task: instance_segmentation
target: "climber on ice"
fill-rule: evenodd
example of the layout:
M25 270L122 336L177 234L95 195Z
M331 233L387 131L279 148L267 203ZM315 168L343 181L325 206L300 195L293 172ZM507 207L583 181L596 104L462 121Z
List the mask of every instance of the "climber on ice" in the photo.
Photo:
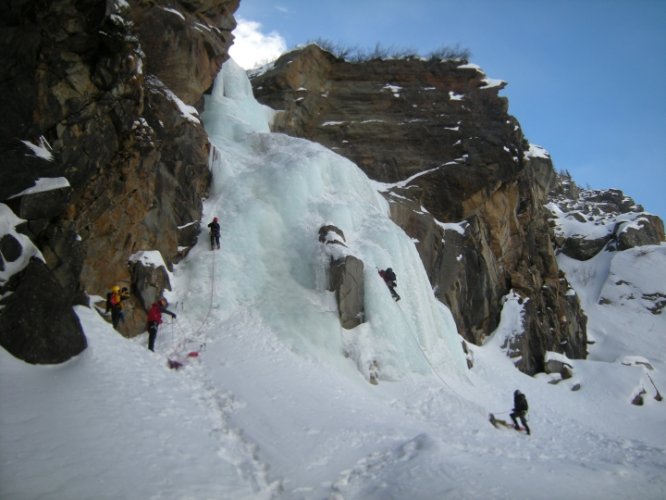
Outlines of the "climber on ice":
M392 296L395 301L399 301L401 297L397 293L395 290L397 283L396 282L397 278L393 270L390 267L384 270L379 270L379 274L383 279L389 289Z
M147 322L147 329L149 333L149 338L148 349L154 352L154 345L159 325L162 323L162 313L171 315L175 319L177 315L167 309L168 303L165 298L160 298L159 300L152 304L151 308L148 313Z
M528 404L525 396L520 390L515 390L514 395L514 407L512 412L510 416L514 424L516 431L521 429L516 419L519 418L524 427L527 434L530 435L530 430L527 424L526 416L528 411Z
M220 249L220 226L218 222L218 217L214 217L212 222L207 225L210 229L210 234L211 250Z

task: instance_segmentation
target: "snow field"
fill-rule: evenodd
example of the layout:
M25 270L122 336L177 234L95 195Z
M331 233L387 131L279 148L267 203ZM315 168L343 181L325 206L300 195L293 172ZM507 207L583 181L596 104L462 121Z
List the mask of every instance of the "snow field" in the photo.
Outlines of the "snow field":
M89 339L89 348L80 356L63 365L56 366L30 367L2 350L0 388L2 400L0 447L3 459L0 475L0 498L7 498L205 498L209 496L248 495L253 492L240 477L236 464L226 461L219 451L231 449L226 440L218 439L224 413L200 400L189 381L167 368L163 357L121 337L91 309L79 307L77 311ZM212 484L209 475L213 468L220 479Z

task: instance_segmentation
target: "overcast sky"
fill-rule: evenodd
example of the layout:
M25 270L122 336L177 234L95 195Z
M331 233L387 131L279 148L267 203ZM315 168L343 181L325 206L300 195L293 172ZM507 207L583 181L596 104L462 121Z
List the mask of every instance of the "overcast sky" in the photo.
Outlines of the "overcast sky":
M471 52L471 62L478 64L489 77L508 81L508 87L501 93L509 98L509 112L518 119L528 140L550 151L556 169L569 171L581 187L621 189L650 211L666 219L666 26L666 0L382 0L242 0L235 17L239 23L231 56L245 68L273 59L286 50L316 39L323 39L348 47L371 49L379 43L382 47L411 49L425 55L444 46L459 46Z

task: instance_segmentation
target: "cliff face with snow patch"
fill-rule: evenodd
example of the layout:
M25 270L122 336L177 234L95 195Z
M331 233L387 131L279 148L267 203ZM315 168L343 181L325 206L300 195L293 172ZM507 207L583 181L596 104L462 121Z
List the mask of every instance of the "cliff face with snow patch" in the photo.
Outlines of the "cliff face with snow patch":
M71 331L73 326L55 327L50 317L71 314L71 304L88 302L85 294L103 296L112 284L130 285L129 256L141 250L159 250L168 265L178 259L182 251L196 241L201 213L201 201L209 189L208 140L196 109L227 56L238 0L132 1L60 0L46 3L23 0L7 0L0 7L0 68L0 97L4 114L0 127L1 175L0 202L8 205L22 219L16 228L36 243L40 254L30 261L27 248L18 248L16 258L0 265L22 262L9 279L0 281L0 290L5 296L31 292L31 300L0 311L3 345L13 345L7 338L35 331L47 340L11 350L22 359L63 360L82 349L80 342L75 349L61 345L64 330ZM130 336L143 330L146 314L135 299L126 302L126 322L120 330ZM49 276L38 285L26 278L36 272ZM41 307L53 302L57 296L59 308ZM32 324L26 325L24 318L33 318ZM42 355L25 351L41 350ZM45 352L59 351L55 357Z
M357 163L371 178L383 183L393 218L415 240L436 295L452 309L461 334L474 343L480 343L497 328L504 298L514 289L525 302L522 330L509 340L508 351L522 370L531 374L542 370L545 351L562 352L572 358L586 357L585 317L557 263L545 205L554 170L546 152L527 143L516 120L508 114L508 101L497 94L506 83L487 78L480 69L463 61L374 60L349 64L314 45L282 56L273 66L252 76L255 94L260 101L282 111L274 121L275 130L317 141ZM391 264L400 275L400 262Z
M113 283L137 287L131 257L143 251L158 251L169 267L195 243L200 227L202 200L209 188L209 142L198 115L202 99L227 55L238 0L183 0L175 2L106 2L61 0L43 5L25 0L11 0L0 5L0 62L6 77L0 80L0 97L5 115L0 127L1 171L0 202L15 214L0 235L0 342L18 357L36 362L61 362L86 347L70 306L104 294ZM505 84L486 77L480 69L463 61L377 60L351 65L313 46L283 56L270 71L253 76L256 97L282 112L276 116L275 130L317 141L359 164L389 199L392 217L415 241L435 293L452 310L460 332L471 342L480 343L497 327L505 297L516 297L523 302L522 326L507 341L506 348L523 372L542 371L546 351L563 352L572 359L586 356L585 318L555 259L555 249L584 252L589 242L552 233L544 206L555 175L548 154L526 142L515 119L508 114L508 101L497 94ZM648 241L663 241L663 227L645 215L634 225L612 233L621 246L644 241L646 219L654 230ZM120 331L129 337L143 331L145 316L141 290L133 290ZM400 281L400 262L391 263Z
M643 207L618 189L600 190L579 188L568 174L558 174L557 180L551 188L549 209L553 215L552 219L555 226L555 245L567 256L577 260L588 260L603 250L621 251L640 246L657 245L664 241L664 224L660 218L644 211Z

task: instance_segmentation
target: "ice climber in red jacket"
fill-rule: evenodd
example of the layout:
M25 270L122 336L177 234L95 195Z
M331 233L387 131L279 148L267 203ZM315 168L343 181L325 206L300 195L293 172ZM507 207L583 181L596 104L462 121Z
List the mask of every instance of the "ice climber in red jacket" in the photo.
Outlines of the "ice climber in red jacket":
M149 339L148 346L149 350L154 351L154 346L157 333L158 327L162 322L162 312L170 315L174 318L176 318L176 314L167 309L168 303L165 298L160 298L159 300L152 304L147 317L147 329L149 333Z

